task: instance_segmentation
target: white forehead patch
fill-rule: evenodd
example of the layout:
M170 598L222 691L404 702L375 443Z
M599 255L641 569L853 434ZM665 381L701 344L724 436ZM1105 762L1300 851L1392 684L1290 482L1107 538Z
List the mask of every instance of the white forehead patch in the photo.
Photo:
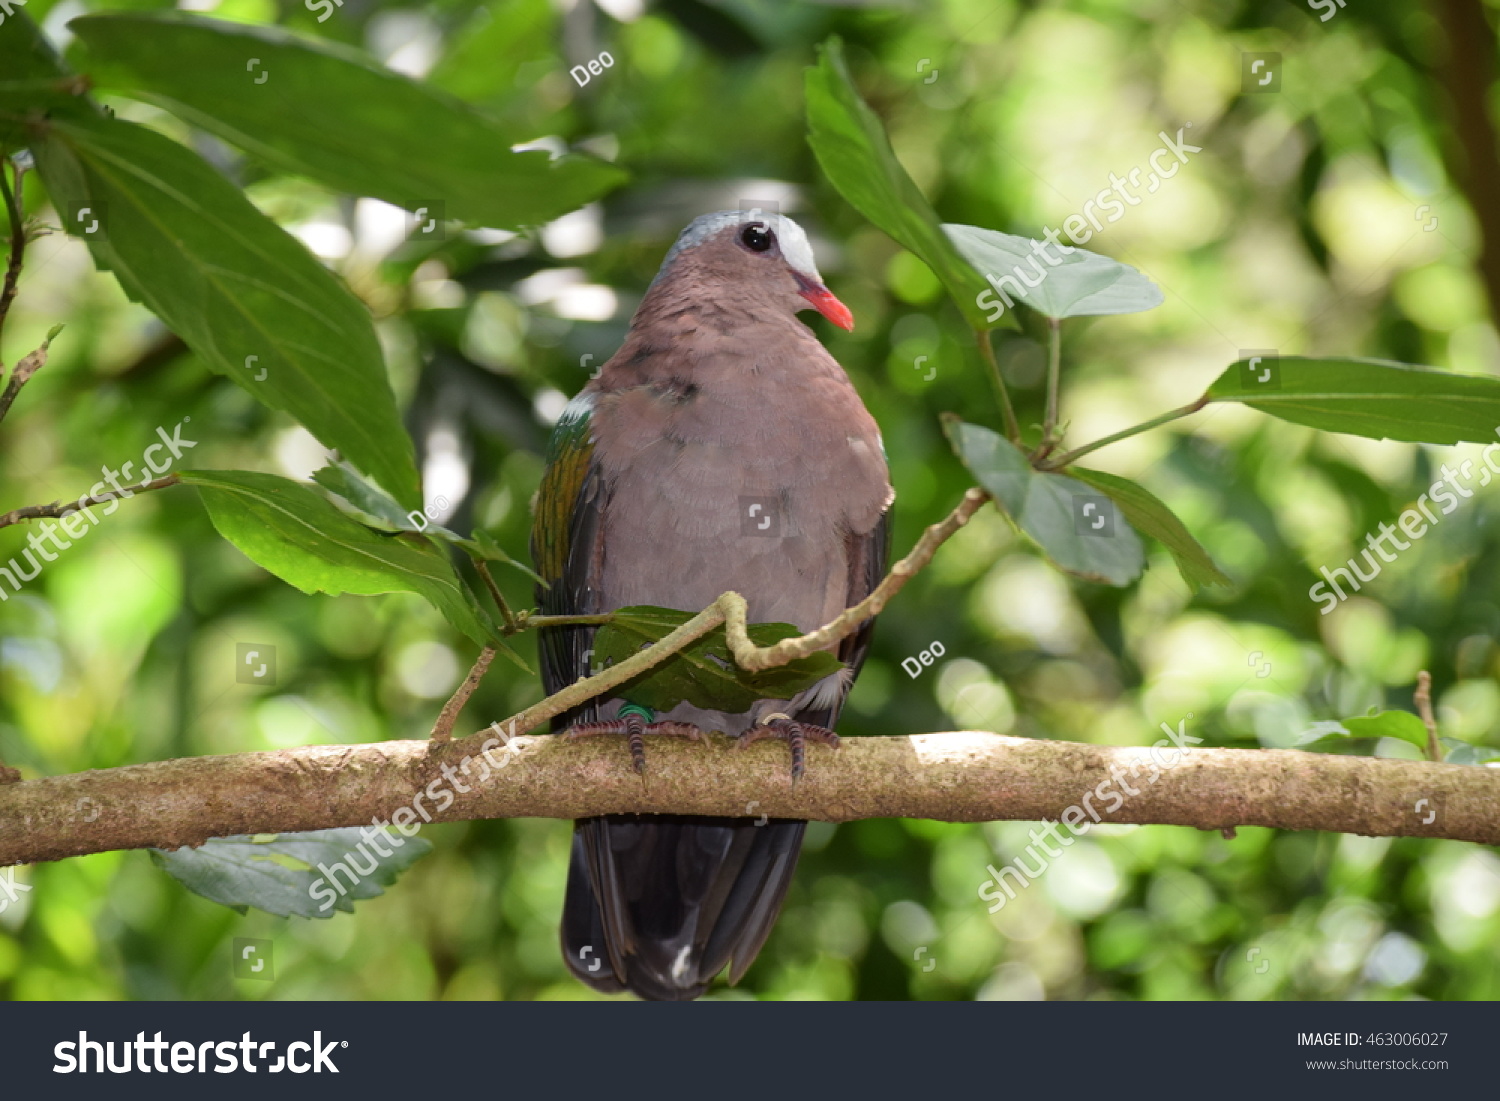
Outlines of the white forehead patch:
M753 208L745 211L725 211L702 215L692 221L682 232L664 259L657 276L658 280L681 253L696 247L729 226L754 223L761 223L774 233L783 256L790 266L804 275L821 283L811 247L803 230L797 223L782 215Z

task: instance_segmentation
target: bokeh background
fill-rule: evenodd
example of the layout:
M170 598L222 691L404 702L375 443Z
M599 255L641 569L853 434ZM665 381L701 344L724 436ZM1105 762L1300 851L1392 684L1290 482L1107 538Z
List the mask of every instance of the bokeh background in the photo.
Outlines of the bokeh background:
M1183 128L1203 151L1087 246L1139 267L1165 290L1166 304L1146 314L1065 324L1063 410L1075 445L1191 400L1244 349L1374 356L1500 374L1495 53L1500 4L1450 0L1310 4L1221 1L804 3L781 0L524 0L416 5L348 0L326 21L289 0L185 0L179 7L339 40L482 107L528 135L583 147L629 168L632 182L597 203L526 236L472 229L415 252L396 209L267 172L167 115L122 99L116 110L194 145L346 279L374 311L432 500L450 527L485 526L511 554L524 555L541 448L563 402L613 350L671 238L697 213L771 200L810 230L824 275L859 321L850 335L809 316L882 425L897 490L897 550L951 508L968 482L938 429L941 410L997 425L993 396L967 330L928 270L854 212L823 179L803 137L802 70L829 32L844 36L859 88L888 126L897 154L945 219L1039 236ZM1141 583L1124 591L1063 579L988 508L885 613L841 730L856 737L969 727L1114 745L1146 745L1180 722L1211 746L1287 745L1316 721L1409 702L1418 669L1433 671L1444 736L1500 745L1500 489L1480 490L1357 596L1323 617L1307 589L1428 486L1439 463L1478 453L1318 434L1229 404L1100 452L1094 465L1143 481L1181 515L1235 583L1193 595L1158 546ZM879 820L813 827L781 921L742 986L713 996L816 999L1265 998L1500 997L1500 858L1471 844L1242 829L1236 839L1179 827L1098 827L993 917L977 890L1028 843L1027 824ZM0 756L30 777L187 755L422 736L474 654L418 597L307 597L263 572L215 534L192 490L175 489L132 500L0 608ZM522 819L427 827L436 848L381 897L326 922L237 913L188 893L140 852L108 853L18 871L32 889L0 913L0 998L590 998L564 971L557 942L570 824ZM58 322L68 328L0 431L0 508L74 496L188 415L191 465L308 475L323 452L306 432L204 367L92 265L83 246L57 232L33 244L4 353L12 363ZM1024 424L1041 420L1044 331L1029 317L995 341ZM540 697L539 682L498 661L459 729L476 729ZM32 0L24 10L63 45L67 20L88 11L171 5ZM232 977L233 937L274 941L274 982ZM236 681L238 643L275 647L275 685ZM1244 93L1245 54L1278 54L1279 90ZM582 88L567 71L605 51L614 63ZM944 656L913 679L899 663L937 642ZM528 582L506 572L500 582L515 605L529 606ZM0 562L25 546L19 526L0 533ZM1363 743L1348 748L1396 756L1407 746Z

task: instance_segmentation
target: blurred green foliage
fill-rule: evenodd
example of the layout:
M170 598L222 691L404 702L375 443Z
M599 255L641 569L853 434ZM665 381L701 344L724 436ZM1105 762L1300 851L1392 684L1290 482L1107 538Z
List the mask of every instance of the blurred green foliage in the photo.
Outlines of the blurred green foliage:
M1268 0L1118 3L943 0L918 7L720 0L345 4L323 22L304 4L221 0L211 17L284 26L358 48L486 111L509 133L570 144L628 169L628 184L538 232L452 231L442 243L406 244L398 212L278 173L156 109L103 95L119 114L193 146L341 276L370 309L440 522L462 533L480 525L523 561L542 443L563 402L613 350L671 238L698 212L773 200L810 230L823 273L859 322L850 335L813 321L881 424L897 490L897 551L950 508L970 481L943 440L940 411L998 427L993 395L967 328L930 270L851 209L827 183L805 141L802 71L828 33L843 36L852 72L903 164L944 220L1039 236L1184 127L1203 152L1088 244L1147 273L1167 295L1157 311L1068 322L1062 410L1075 446L1191 400L1246 350L1382 357L1500 376L1500 346L1481 268L1478 221L1451 168L1467 156L1450 125L1443 29L1422 4L1349 5L1325 23L1303 5ZM1437 448L1321 434L1236 406L1216 404L1194 418L1095 453L1090 465L1143 483L1180 515L1234 583L1192 594L1155 542L1143 581L1127 591L1065 580L987 508L885 612L841 732L866 736L966 727L1118 745L1147 744L1182 720L1209 745L1290 745L1314 723L1381 706L1407 708L1417 670L1432 669L1443 736L1500 745L1500 496L1484 488L1326 617L1307 589L1424 491L1442 464L1476 458L1477 447ZM875 820L813 827L783 917L742 987L715 996L782 998L1500 998L1500 858L1471 844L1242 830L1236 839L1175 827L1098 827L994 916L976 894L996 866L1024 851L1031 824ZM132 499L0 607L0 757L29 777L196 754L423 736L475 649L416 595L309 597L256 567L215 533L194 490L176 489ZM556 945L570 824L518 819L427 827L435 849L383 895L327 922L242 915L188 893L139 853L107 853L18 871L31 889L0 913L0 996L11 998L579 998L591 995L566 976ZM33 243L3 353L12 364L60 321L69 327L0 430L2 507L74 497L188 415L198 434L190 465L306 477L324 458L308 432L195 360L70 239L57 232ZM1023 425L1041 421L1046 330L1021 310L1022 327L993 337ZM540 697L537 680L499 662L465 714L474 729ZM233 978L230 945L237 936L275 941L274 982ZM167 5L32 1L24 10L60 42L83 11ZM1243 53L1280 53L1280 91L1242 95ZM238 682L236 645L276 648L275 685ZM614 64L580 88L567 71L607 49ZM496 575L513 606L530 606L529 581L508 569ZM944 656L912 679L899 664L937 641ZM0 531L0 563L25 547L25 528ZM1390 739L1346 748L1415 757L1415 747ZM46 204L33 176L27 209Z

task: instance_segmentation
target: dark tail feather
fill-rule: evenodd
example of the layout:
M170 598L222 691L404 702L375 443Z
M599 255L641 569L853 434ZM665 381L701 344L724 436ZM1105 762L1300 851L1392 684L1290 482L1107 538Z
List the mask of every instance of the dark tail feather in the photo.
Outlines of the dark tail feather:
M730 963L730 983L737 982L752 963L774 924L796 865L806 822L774 819L759 827L749 818L620 815L585 819L576 823L562 925L563 952L570 969L581 980L599 990L613 994L625 989L650 1000L687 1000L701 996L717 973Z

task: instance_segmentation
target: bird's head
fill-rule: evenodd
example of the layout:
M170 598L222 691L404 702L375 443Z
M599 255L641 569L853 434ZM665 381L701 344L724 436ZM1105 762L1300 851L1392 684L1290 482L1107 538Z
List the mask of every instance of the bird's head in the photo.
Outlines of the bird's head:
M660 281L681 264L690 266L694 275L740 295L782 305L793 313L812 307L842 329L853 330L853 314L823 283L805 233L794 221L779 214L753 210L711 213L698 217L685 228L665 258L654 283Z

